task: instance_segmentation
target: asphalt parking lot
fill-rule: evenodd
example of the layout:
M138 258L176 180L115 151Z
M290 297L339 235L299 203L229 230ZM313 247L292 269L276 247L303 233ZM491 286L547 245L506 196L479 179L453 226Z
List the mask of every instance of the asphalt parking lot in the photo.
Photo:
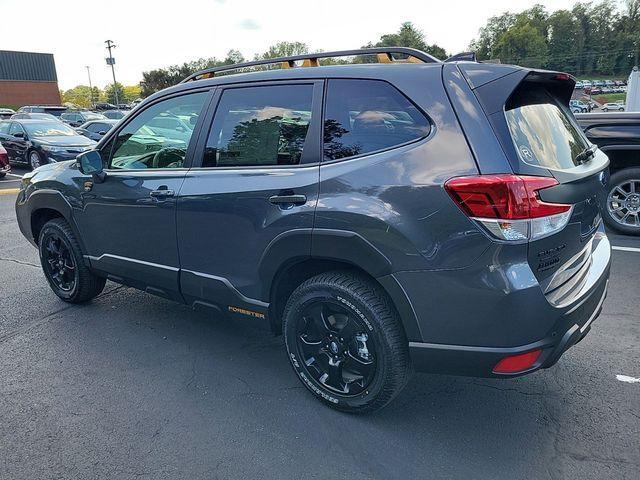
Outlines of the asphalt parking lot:
M373 416L350 416L332 411L313 399L296 379L287 361L281 339L246 325L110 283L100 297L84 306L67 306L50 291L40 269L37 252L18 232L13 206L17 176L0 181L0 465L0 479L259 478L372 478L565 479L637 479L640 474L640 381L640 306L640 239L610 235L614 250L611 283L603 312L584 341L567 352L556 367L514 380L492 380L417 374L395 403Z

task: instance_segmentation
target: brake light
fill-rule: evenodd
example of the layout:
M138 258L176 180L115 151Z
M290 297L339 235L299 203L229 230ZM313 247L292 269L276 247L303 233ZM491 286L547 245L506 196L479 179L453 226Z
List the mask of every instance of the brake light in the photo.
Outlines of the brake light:
M496 175L484 175L452 178L445 183L445 189L465 214L481 224L496 239L511 241L522 241L538 239L561 230L567 223L571 215L572 205L543 202L540 198L538 192L543 189L558 185L557 179L547 177L521 176L510 174L500 174Z
M493 370L494 373L516 373L523 372L533 367L539 358L542 352L541 348L527 353L510 356L504 358L497 363Z

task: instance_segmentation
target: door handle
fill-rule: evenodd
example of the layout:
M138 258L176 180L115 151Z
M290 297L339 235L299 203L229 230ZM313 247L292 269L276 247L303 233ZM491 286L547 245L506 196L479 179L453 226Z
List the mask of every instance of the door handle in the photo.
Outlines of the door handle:
M269 198L269 202L276 205L302 205L306 203L307 199L306 195L274 195Z
M174 196L175 194L174 190L170 190L166 188L160 188L156 190L152 190L149 195L154 198L162 198Z

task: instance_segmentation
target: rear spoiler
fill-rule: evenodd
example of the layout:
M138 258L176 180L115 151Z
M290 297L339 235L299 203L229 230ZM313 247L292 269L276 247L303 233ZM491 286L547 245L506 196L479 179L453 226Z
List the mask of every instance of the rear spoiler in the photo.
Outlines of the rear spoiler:
M576 79L567 73L527 68L509 65L467 63L460 63L458 67L481 103L486 113L491 114L502 110L514 91L523 83L542 84L557 98L568 105L574 90Z

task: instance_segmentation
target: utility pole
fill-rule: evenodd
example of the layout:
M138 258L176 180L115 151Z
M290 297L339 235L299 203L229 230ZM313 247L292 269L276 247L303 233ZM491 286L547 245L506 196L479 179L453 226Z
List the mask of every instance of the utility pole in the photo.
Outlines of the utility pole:
M107 40L105 43L109 52L109 56L106 60L107 64L111 66L113 78L113 85L115 98L116 102L116 106L118 106L119 102L116 84L115 69L114 70L115 60L112 55L112 49L117 47L111 40Z
M88 66L86 66L87 71L88 75L89 84L90 90L90 103L92 109L94 107L93 94L91 78L90 73L90 67Z

